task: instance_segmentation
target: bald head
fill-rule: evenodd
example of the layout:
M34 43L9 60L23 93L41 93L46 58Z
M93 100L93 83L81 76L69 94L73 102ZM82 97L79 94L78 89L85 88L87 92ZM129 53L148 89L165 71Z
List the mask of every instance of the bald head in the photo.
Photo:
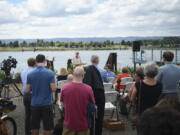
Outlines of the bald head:
M83 67L76 67L74 71L74 75L73 73L74 77L74 79L77 79L82 80L84 76L84 71Z
M74 81L73 80L73 75L71 74L70 73L67 77L67 81L70 82Z

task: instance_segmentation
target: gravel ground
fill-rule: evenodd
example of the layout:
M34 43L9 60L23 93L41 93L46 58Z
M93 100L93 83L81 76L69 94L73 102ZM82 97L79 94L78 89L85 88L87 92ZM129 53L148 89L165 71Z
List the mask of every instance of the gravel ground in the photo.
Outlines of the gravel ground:
M15 119L17 126L17 135L25 135L24 130L24 119L25 113L24 111L23 98L21 97L18 98L13 100L16 105L17 105L16 110L15 110L12 112L8 114L8 115L14 119ZM120 116L120 120L121 119L125 121L125 130L121 131L116 131L112 132L104 128L103 129L103 135L136 135L135 129L134 131L130 125L130 123L124 116ZM60 118L60 114L58 110L58 108L56 105L55 110L55 118L54 116L55 125L57 122L58 118ZM110 116L105 116L105 118L107 118ZM109 114L109 112L106 112L106 114ZM42 131L41 132L42 134Z
M24 124L25 113L24 108L23 101L23 97L21 97L23 96L12 99L15 105L16 105L16 109L12 112L11 111L8 115L13 118L16 122L17 126L17 135L25 135ZM125 121L125 130L121 131L116 131L112 132L104 128L103 129L103 135L136 135L136 131L132 129L132 128L129 121L125 117L120 115L120 119ZM60 114L58 108L57 104L56 106L55 104L55 111L54 124L56 124L58 119L60 118ZM105 118L109 118L111 116L107 116L111 112L106 112L105 115L106 115ZM10 93L14 95L14 91L12 89ZM39 132L42 134L42 131ZM21 87L20 85L19 87Z

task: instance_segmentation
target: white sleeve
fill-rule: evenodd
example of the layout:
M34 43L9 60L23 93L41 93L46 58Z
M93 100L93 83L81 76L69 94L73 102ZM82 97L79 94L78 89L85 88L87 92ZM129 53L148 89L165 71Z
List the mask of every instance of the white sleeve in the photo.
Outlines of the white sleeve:
M72 59L72 64L75 64L75 58Z
M80 65L82 63L81 58L82 57L79 57L80 61Z

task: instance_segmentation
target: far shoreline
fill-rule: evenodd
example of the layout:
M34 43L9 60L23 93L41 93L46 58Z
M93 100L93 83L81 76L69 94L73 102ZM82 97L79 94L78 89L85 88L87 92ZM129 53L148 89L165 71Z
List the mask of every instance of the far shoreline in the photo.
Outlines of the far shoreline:
M119 47L107 47L97 48L99 47L93 48L69 48L53 47L40 47L32 48L34 47L22 48L21 47L13 48L8 47L2 48L1 46L0 51L1 52L17 52L32 51L66 51L77 50L81 51L79 50L128 50L132 48L130 47L126 47L122 46L121 48Z
M0 47L0 52L20 52L35 51L33 52L38 51L94 51L109 50L132 50L132 47L127 46L123 46L119 47L116 46L112 47L98 47L82 48L70 48L54 47L39 47L33 48L35 47L22 47L24 48L20 47L15 48L5 47ZM153 47L146 47L142 46L141 49L142 50L170 50L168 51L173 50L180 50L180 48L169 48Z

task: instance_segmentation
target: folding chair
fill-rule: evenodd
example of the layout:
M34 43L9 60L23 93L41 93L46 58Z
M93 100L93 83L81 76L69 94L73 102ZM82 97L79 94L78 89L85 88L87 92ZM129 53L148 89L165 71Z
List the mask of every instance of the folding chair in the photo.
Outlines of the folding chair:
M131 77L125 77L121 79L120 85L125 85L129 82L133 82L133 78Z
M109 77L109 82L113 84L115 83L115 77Z
M111 118L112 118L114 114L114 109L116 112L117 116L117 120L119 120L119 116L116 103L117 103L117 98L119 93L116 91L105 91L105 111L112 110Z
M122 96L123 96L125 92L126 86L128 90L128 86L129 88L130 89L129 85L130 87L130 84L128 84L133 82L133 78L131 77L124 77L126 78L122 78L120 84L120 85L124 85L125 87L125 89L123 89L119 90L123 92L119 94ZM132 85L132 84L131 83L131 85Z
M105 92L106 91L110 91L114 90L113 87L112 83L103 83L104 87Z
M126 96L128 93L133 83L134 82L127 82L125 86L124 92L123 96Z
M124 77L126 78L122 78L120 84L120 85L124 85L125 87L122 91L121 89L122 93L121 91L118 101L119 99L119 106L121 114L127 115L128 118L129 109L131 109L131 102L130 104L125 98L127 96L128 92L131 87L133 83L133 78L129 77ZM128 109L127 106L128 105L130 106Z

